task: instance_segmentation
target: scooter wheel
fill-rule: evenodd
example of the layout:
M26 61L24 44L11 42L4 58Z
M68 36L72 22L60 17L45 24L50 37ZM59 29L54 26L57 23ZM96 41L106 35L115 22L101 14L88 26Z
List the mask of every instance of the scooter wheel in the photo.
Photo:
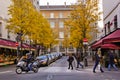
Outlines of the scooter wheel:
M33 68L34 73L37 73L38 72L38 68L36 67Z
M17 74L21 74L22 72L22 70L19 66L17 69L16 67L16 72Z

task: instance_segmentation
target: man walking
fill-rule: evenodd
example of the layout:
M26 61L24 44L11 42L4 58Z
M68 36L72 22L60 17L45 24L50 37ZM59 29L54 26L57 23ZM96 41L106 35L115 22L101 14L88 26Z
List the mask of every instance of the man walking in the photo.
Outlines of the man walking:
M112 50L110 50L109 53L109 62L108 69L110 72L111 69L111 65L117 72L118 69L115 64L115 60L114 62L115 57Z

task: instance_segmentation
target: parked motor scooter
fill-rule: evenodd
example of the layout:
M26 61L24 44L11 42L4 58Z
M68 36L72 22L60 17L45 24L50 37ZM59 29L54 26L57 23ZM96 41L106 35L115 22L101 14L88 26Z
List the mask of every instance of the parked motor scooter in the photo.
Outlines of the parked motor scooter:
M37 73L38 71L37 63L35 62L29 64L27 64L31 66L31 70L29 66L28 68L26 61L24 60L20 60L17 64L16 68L16 72L17 74L21 74L23 72L34 71L34 73Z

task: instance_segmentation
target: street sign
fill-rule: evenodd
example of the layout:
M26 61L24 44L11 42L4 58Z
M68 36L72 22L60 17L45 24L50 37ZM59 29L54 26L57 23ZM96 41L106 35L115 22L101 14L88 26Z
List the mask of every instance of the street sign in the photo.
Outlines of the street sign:
M14 44L17 46L18 46L18 43Z
M83 45L87 45L88 44L88 40L89 39L85 38L83 40Z
M84 37L83 42L88 42L88 40L89 39L85 38Z

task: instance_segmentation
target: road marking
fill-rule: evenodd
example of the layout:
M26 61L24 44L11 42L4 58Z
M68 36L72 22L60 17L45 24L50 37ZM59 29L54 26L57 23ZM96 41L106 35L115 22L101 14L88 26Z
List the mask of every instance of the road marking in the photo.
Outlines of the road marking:
M2 71L4 72L0 72L0 74L7 73L13 72L11 71Z
M50 74L47 76L47 80L52 80L53 79L53 75Z

